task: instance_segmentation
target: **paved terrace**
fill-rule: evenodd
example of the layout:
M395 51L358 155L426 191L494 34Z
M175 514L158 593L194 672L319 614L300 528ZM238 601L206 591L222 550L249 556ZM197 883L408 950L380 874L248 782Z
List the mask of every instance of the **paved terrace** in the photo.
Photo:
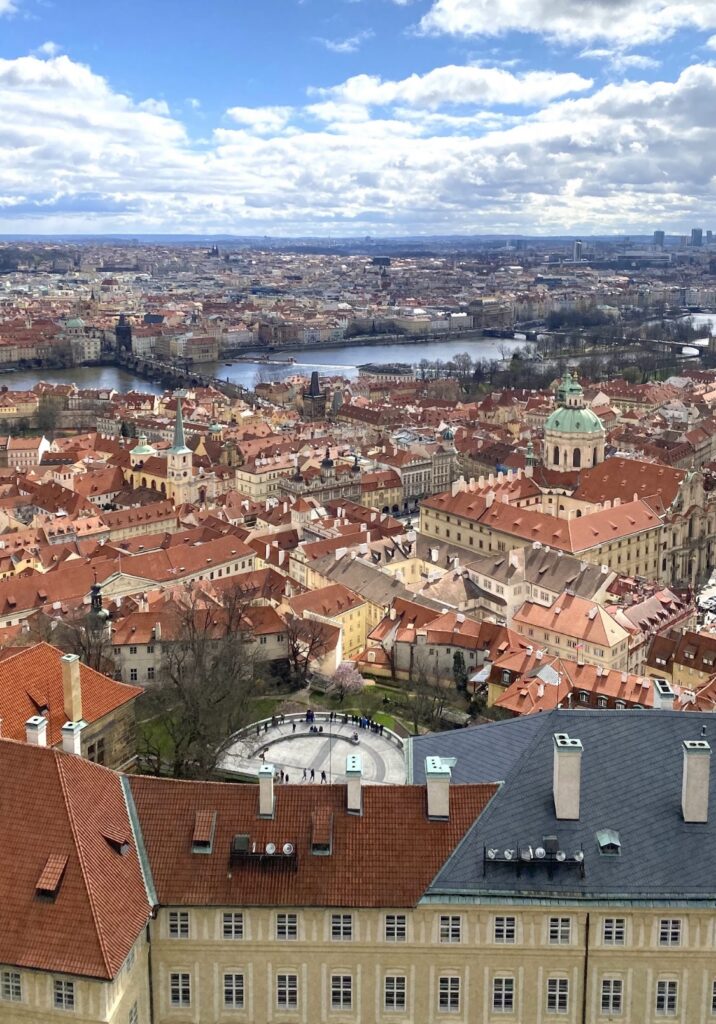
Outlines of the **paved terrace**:
M264 752L265 762L274 764L278 781L282 770L288 774L289 784L311 784L311 768L314 772L314 784L321 784L321 773L325 771L327 782L345 782L345 766L347 754L361 754L364 784L404 784L406 776L402 739L384 727L382 735L359 727L350 721L344 725L341 712L331 722L329 712L315 712L314 723L307 722L305 714L285 715L273 725L270 719L255 723L239 734L225 756L221 766L223 770L247 776L257 776ZM359 741L356 745L350 738L358 732ZM324 730L311 733L311 724ZM305 768L307 779L302 779Z

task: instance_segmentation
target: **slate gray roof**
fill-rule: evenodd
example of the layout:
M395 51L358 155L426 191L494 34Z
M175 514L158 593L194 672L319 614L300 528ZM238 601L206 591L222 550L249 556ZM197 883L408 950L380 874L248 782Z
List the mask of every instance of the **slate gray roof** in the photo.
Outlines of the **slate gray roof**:
M709 823L691 824L684 823L681 808L683 741L701 738L701 727L706 725L706 739L716 748L716 721L712 714L663 711L558 710L529 717L447 734L422 738L413 745L413 757L436 753L459 758L453 773L454 781L487 781L491 766L495 782L501 774L506 781L430 886L428 895L498 896L518 898L584 898L639 901L694 900L716 904L716 881L713 870L716 845L716 763L711 769ZM557 821L553 801L553 734L563 731L583 743L580 820ZM543 845L543 837L554 835L570 860L557 866L550 880L545 862L533 861L518 875L516 865L488 862L484 871L484 848L517 849L522 844ZM607 828L618 831L621 843L620 856L604 856L597 847L596 832ZM584 848L584 878L574 865L573 853Z
M433 609L439 612L444 605L426 596L415 594L408 590L402 581L382 571L365 560L357 558L352 559L349 552L337 561L333 559L332 565L318 568L318 563L312 563L321 573L334 582L342 583L368 601L388 608L397 596Z
M505 780L532 741L535 733L542 728L542 715L530 715L487 725L414 737L410 740L408 756L408 773L415 784L425 784L425 758L431 756L456 757L456 763L452 770L452 783L494 782Z

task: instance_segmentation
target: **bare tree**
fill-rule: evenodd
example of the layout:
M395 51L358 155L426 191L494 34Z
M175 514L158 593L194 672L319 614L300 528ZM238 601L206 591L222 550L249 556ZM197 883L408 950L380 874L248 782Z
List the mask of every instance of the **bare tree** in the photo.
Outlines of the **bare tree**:
M42 610L28 621L28 629L24 636L25 641L29 644L44 642L51 644L66 653L78 655L81 661L91 668L113 677L115 670L111 632L105 619L98 618L95 614L82 609L69 613L62 618L49 616Z
M302 618L290 614L286 619L286 628L288 659L293 675L299 686L305 685L311 662L322 657L328 649L328 640L329 628L326 623L310 617Z
M251 700L264 690L263 665L255 654L255 641L245 624L246 603L239 589L224 594L223 607L200 602L192 596L184 609L177 609L177 639L163 645L163 661L157 682L145 692L140 704L145 720L140 731L140 755L155 773L169 772L178 778L208 778L213 775L234 735L253 720Z

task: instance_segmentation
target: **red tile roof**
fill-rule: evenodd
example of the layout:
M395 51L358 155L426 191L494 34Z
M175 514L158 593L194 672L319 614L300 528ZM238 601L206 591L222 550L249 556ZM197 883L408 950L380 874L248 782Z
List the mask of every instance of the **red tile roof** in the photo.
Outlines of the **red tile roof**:
M491 785L455 785L450 790L450 821L428 821L424 786L364 786L362 816L347 815L345 786L275 786L275 819L259 819L257 786L188 782L136 776L129 780L142 825L143 838L160 904L185 905L396 907L414 907L439 869L483 809L497 788ZM296 850L295 864L284 861L262 865L247 861L230 867L229 854L233 835L248 834L250 843L263 850L270 841L280 849L288 841ZM217 811L213 853L199 856L191 852L197 811ZM312 818L327 814L333 816L332 853L327 856L314 856L311 851Z
M0 931L0 962L22 967L109 979L117 974L150 914L119 775L83 759L46 748L36 748L3 739L0 743L0 813L5 824L0 852L0 904L3 910ZM121 834L129 845L124 855L104 837L107 831ZM43 878L56 889L54 898L38 899L36 889Z

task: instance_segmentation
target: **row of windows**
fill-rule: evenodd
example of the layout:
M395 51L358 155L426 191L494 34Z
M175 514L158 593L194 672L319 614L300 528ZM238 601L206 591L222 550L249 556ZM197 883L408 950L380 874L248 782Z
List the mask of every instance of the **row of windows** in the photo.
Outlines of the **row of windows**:
M492 1012L515 1014L517 1010L515 978L509 976L496 976L492 980L491 1000ZM460 1013L463 981L459 976L449 975L438 978L437 1009L439 1013ZM408 1011L408 991L406 975L384 975L383 984L383 1006L386 1011ZM570 983L567 978L547 978L545 989L545 1011L551 1014L568 1014L570 1009ZM621 1016L625 1005L624 980L617 978L604 978L601 983L600 996L601 1013ZM352 974L333 974L330 979L330 1005L333 1010L352 1010L355 992ZM299 988L298 975L291 973L277 973L275 980L275 996L277 1009L299 1009ZM225 1009L244 1009L247 993L244 974L233 971L223 975L223 1004ZM674 980L657 980L655 996L655 1013L659 1016L676 1016L678 1009L678 982ZM170 1002L172 1007L188 1008L192 1006L191 974L178 971L170 974ZM711 1012L716 1014L716 982L714 980L711 999Z
M553 916L548 919L546 937L549 944L570 944L573 939L573 919L568 916ZM512 944L518 941L518 920L516 916L498 915L493 918L492 938L495 943ZM440 915L438 921L438 935L440 943L459 943L463 941L463 917L458 915ZM384 916L384 939L389 942L407 942L408 919L405 913L389 913ZM281 940L297 940L299 936L299 918L296 912L280 912L275 915L275 938ZM658 933L658 944L662 946L679 946L682 940L682 920L677 918L660 919ZM608 945L624 945L626 941L626 918L602 919L602 943ZM352 913L332 913L331 918L331 939L338 941L348 941L354 939L354 921ZM245 938L245 924L243 911L229 911L222 914L222 932L224 938L239 940ZM190 938L190 912L186 910L172 910L168 916L170 938L185 939Z

